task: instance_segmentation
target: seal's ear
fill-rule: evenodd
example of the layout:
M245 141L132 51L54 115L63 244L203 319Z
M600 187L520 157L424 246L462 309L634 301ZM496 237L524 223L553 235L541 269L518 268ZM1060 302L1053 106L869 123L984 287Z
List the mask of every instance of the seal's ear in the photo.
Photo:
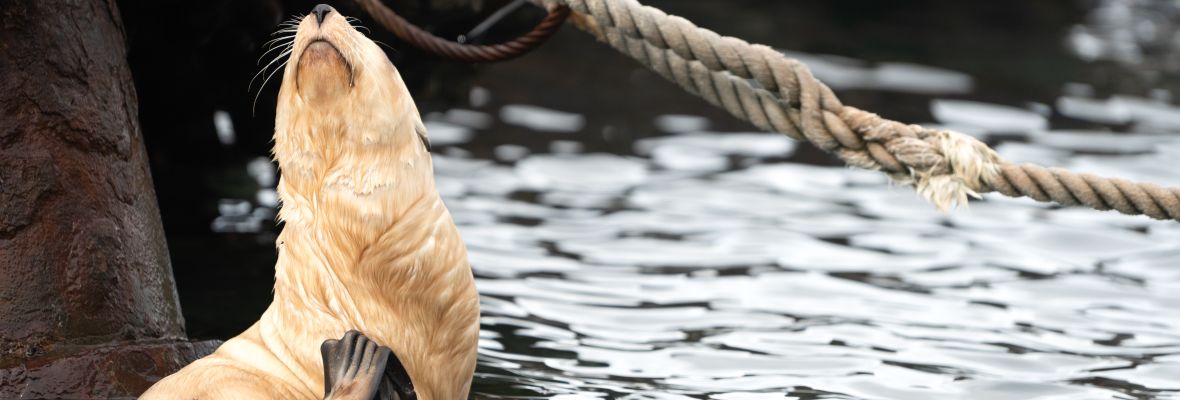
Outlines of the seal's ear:
M426 129L424 125L421 121L415 121L415 132L421 140L427 152L430 153L432 149L429 138L428 138Z

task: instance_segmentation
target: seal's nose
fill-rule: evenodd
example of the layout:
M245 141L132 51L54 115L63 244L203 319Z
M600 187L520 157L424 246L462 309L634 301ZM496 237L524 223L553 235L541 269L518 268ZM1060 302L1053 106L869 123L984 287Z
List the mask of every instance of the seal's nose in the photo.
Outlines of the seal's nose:
M316 17L317 23L322 25L324 18L330 14L333 10L332 7L325 4L319 4L313 8L312 12Z

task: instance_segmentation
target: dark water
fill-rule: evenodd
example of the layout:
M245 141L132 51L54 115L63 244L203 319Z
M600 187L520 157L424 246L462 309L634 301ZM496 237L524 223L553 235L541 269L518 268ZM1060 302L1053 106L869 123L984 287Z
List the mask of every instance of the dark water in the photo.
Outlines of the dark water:
M568 30L534 55L479 70L468 99L451 103L420 99L436 151L437 183L467 243L483 300L480 360L474 391L476 398L619 399L1180 399L1180 224L1078 209L1064 209L991 195L949 215L941 215L906 188L893 187L879 174L840 167L828 156L774 134L760 133L687 95L578 32ZM1109 0L1050 6L1040 2L651 2L721 32L776 46L803 60L848 103L900 120L945 126L984 138L1009 158L1179 186L1180 108L1171 103L1178 61L1175 3ZM219 179L227 182L212 238L169 237L190 332L197 337L230 337L265 309L273 270L273 168L265 158L224 166Z

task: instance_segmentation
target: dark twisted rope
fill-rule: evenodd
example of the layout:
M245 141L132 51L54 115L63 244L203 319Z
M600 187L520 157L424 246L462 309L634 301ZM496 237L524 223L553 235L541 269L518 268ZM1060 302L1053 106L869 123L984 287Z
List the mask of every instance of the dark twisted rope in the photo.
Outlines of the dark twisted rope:
M553 6L546 17L530 32L505 43L486 45L464 44L440 38L410 23L379 0L355 0L358 5L378 23L409 44L440 57L456 61L475 63L496 62L516 58L540 46L557 31L570 14L569 8L564 6Z

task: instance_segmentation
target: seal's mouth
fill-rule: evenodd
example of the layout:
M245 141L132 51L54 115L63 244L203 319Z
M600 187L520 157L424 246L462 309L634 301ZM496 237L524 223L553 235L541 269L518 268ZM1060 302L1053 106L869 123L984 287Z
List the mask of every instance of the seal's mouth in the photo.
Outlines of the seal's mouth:
M344 56L334 44L326 38L320 37L313 40L309 42L304 51L305 54L314 47L326 45L328 49L343 60L343 61L347 62L347 60L344 60Z
M355 83L353 66L336 45L329 40L321 37L310 41L301 52L296 68L297 77L296 86L299 90L303 79L314 79L320 84L330 81L338 81L339 77L333 75L346 74L348 87L353 87Z

